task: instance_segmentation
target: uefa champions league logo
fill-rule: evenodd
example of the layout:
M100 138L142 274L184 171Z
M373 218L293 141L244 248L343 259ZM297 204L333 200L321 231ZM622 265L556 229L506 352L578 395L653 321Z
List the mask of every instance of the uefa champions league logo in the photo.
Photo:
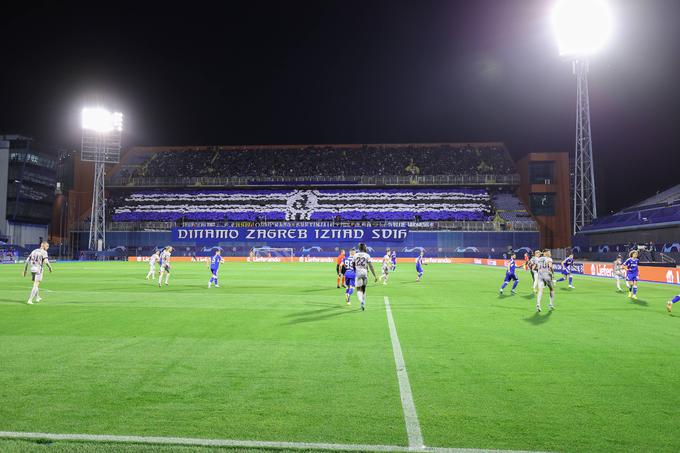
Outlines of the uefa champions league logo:
M296 190L291 197L289 197L287 201L286 220L310 220L311 214L318 208L318 192L311 190Z

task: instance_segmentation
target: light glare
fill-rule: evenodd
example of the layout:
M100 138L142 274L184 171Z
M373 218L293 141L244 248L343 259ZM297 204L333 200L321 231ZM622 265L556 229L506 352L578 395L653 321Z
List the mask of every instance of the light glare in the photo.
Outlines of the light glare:
M559 0L553 9L552 22L557 38L560 56L587 56L595 53L605 46L610 37L612 30L612 19L609 7L604 0Z
M114 131L122 131L123 121L123 115L119 112L112 113L105 109L97 107L99 108L84 108L82 111L82 128L102 133L106 133Z

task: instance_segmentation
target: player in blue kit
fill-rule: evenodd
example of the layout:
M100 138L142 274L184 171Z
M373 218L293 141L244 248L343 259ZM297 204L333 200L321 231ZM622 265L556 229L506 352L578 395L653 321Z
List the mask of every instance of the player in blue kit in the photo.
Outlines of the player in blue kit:
M342 263L342 267L345 281L346 291L345 296L346 304L350 306L350 298L354 291L355 285L356 273L353 266L354 257L355 253L355 249L351 248L349 256L344 258Z
M512 253L510 257L510 260L507 266L506 270L505 279L499 291L502 296L505 287L509 284L510 281L514 281L511 291L512 294L515 294L515 290L519 282L518 278L515 273L516 269L516 261L515 263L516 254Z
M211 259L209 263L211 274L212 274L208 284L208 288L212 288L213 283L216 288L219 288L218 280L218 276L219 268L220 264L224 262L224 260L221 255L221 250L217 249L214 256Z
M392 267L391 271L393 272L396 270L397 264L397 254L396 250L392 250L391 253L391 257Z
M568 287L574 289L572 288L576 288L572 285L573 280L572 275L572 271L571 267L573 266L574 262L574 257L572 252L562 263L562 271L563 276L556 282L561 282L568 279Z
M680 295L677 295L668 301L666 305L668 312L672 312L672 308L675 303L680 302Z
M416 269L418 276L416 281L418 282L421 281L424 272L423 269L423 265L424 265L423 261L424 255L424 251L421 251L420 255L416 258Z
M626 271L626 285L628 288L629 293L628 296L630 298L637 299L637 287L639 272L639 265L638 252L636 250L629 252L629 258L622 264Z

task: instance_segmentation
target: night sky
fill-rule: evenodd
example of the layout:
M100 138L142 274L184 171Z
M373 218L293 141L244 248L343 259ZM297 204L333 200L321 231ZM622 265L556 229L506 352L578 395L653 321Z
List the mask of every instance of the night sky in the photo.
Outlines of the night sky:
M320 1L312 3L291 1L191 2L175 7L169 3L125 2L94 3L16 2L3 6L0 48L0 132L25 134L51 144L77 149L80 137L79 112L84 105L99 102L126 113L125 145L355 143L504 141L516 159L531 151L574 151L576 86L569 63L559 58L549 21L550 1L527 0L407 1ZM680 182L680 3L676 0L612 0L616 26L612 44L592 60L590 79L592 124L600 213L617 210Z

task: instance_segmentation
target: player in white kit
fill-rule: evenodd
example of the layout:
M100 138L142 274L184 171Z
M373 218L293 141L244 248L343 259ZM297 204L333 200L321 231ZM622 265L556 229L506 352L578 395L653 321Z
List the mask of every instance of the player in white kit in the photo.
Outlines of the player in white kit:
M535 249L534 254L529 260L527 264L529 271L531 272L533 283L532 289L535 294L538 290L538 275L537 264L538 260L541 256L541 251Z
M153 254L150 256L149 261L149 271L147 274L146 279L148 280L150 279L155 280L156 263L159 261L160 257L158 250L155 250Z
M174 250L172 246L167 246L160 255L160 269L158 282L158 286L161 287L162 283L162 279L164 274L166 275L165 284L166 285L170 284L168 282L170 275L170 264L171 254Z
M39 248L33 250L26 260L23 272L23 276L25 276L30 265L30 269L33 285L27 304L33 304L35 298L35 302L39 302L43 299L39 295L39 287L43 277L43 270L45 265L52 272L51 264L50 264L47 251L49 247L48 242L42 242Z
M378 280L372 264L370 255L367 252L367 248L365 243L359 243L359 251L354 256L353 264L356 274L356 281L355 286L357 290L357 296L360 302L362 311L365 311L366 289L368 278L368 271L369 269L375 280L376 283Z
M541 301L544 289L547 285L550 291L550 300L549 309L554 310L554 299L553 270L553 262L550 250L547 249L543 251L543 256L537 259L538 282L538 291L536 308L537 312L541 312Z
M620 283L622 279L625 283L626 274L623 268L622 259L622 255L619 254L616 259L613 263L613 273L616 281L617 291L622 292L623 290Z
M388 248L383 258L382 263L381 275L379 279L382 281L383 285L386 285L389 277L389 273L392 265L390 249Z

